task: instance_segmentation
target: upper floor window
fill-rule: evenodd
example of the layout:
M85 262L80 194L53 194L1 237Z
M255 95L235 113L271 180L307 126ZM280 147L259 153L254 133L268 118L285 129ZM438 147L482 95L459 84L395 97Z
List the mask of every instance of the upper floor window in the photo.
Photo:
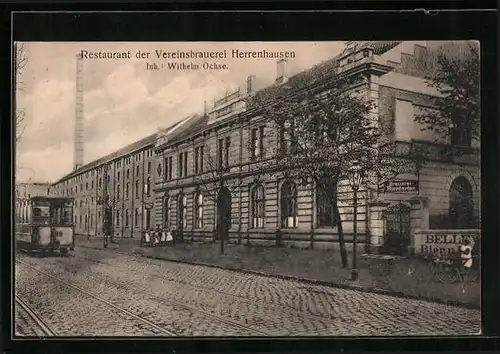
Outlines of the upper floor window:
M252 226L254 228L264 228L265 212L265 203L264 190L261 185L257 185L252 189L251 196L251 204Z
M472 138L471 130L467 127L459 126L452 124L449 129L450 129L449 136L450 134L450 143L453 145L470 147L471 146Z
M179 178L187 176L187 169L188 151L179 153L178 162L178 176Z
M173 158L172 156L168 156L170 157L165 158L165 180L172 180Z
M255 159L263 157L263 153L264 145L263 147L264 130L264 126L262 126L251 129L251 159Z
M139 184L139 180L136 180L135 183L135 197L138 198L139 196L139 189L140 191Z
M139 172L140 172L139 166L136 166L136 176L139 176Z
M292 119L292 121L287 121L280 127L279 138L279 146L281 153L285 154L293 152L297 145L295 134L295 123Z
M195 167L194 165L195 174L202 173L204 168L204 146L198 146L200 147L196 147L194 152L195 154L194 161Z
M281 188L281 227L288 228L293 228L297 226L297 191L295 183L290 181L286 181Z
M151 161L148 161L147 168L147 172L148 174L151 173Z
M129 197L129 184L127 181L125 193L125 198L128 199Z
M227 138L219 139L218 144L218 165L219 169L224 169L229 167L229 158L230 148L231 142L230 137L225 137Z
M130 176L130 172L128 168L126 171L126 178L128 179Z

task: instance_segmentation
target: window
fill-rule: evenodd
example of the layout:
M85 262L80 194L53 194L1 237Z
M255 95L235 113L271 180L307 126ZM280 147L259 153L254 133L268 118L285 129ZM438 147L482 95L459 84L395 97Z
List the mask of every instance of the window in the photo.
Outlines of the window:
M81 229L82 223L82 215L80 215L79 218L79 226Z
M319 227L333 227L337 225L335 214L335 207L332 203L332 197L328 194L336 189L330 185L330 189L326 187L333 181L323 181L317 185L316 195L317 217L317 223Z
M138 227L139 221L139 212L138 208L135 208L134 215L134 223L135 227Z
M128 168L126 171L126 178L128 179L130 175L130 172Z
M116 226L119 227L120 225L120 212L118 209L116 212Z
M83 203L83 202L81 199L79 204L81 204L78 206L82 207Z
M280 136L279 143L280 153L284 154L292 152L296 148L297 144L296 138L294 133L295 127L295 123L292 119L292 121L286 121L280 129Z
M139 166L136 166L136 176L139 176L139 172L140 172Z
M78 193L78 186L75 186L75 193Z
M139 180L136 180L135 183L135 197L138 198L139 198Z
M94 186L94 181L91 181L91 187L93 190Z
M251 159L255 159L263 157L263 144L264 130L264 126L262 126L257 128L253 128L251 131Z
M128 199L129 197L129 185L128 181L126 185L125 198Z
M454 124L454 126L450 128L450 142L452 145L465 146L469 147L471 146L472 138L471 129L467 127L460 126L456 127Z
M120 185L117 185L117 199L121 198L120 197Z
M203 167L204 161L204 146L200 146L195 148L195 154L194 161L195 165L194 170L195 170L195 174L202 173L203 171L204 165Z
M101 188L102 186L102 178L99 178L98 184L98 188Z
M170 157L165 158L165 180L171 180L172 178L172 156L168 156Z
M93 227L93 215L90 215L90 227Z
M187 227L187 198L185 195L181 194L179 195L178 204L178 213L179 217L178 222L179 226L183 228Z
M179 154L178 167L179 167L178 171L178 175L179 177L183 177L187 176L187 166L188 152L183 152Z
M130 210L126 209L125 214L125 227L128 227L129 225L129 211Z
M203 226L203 195L201 192L197 192L196 194L195 192L194 219L195 227L198 228L202 228Z
M220 169L224 169L228 168L229 164L230 141L230 137L226 137L225 139L219 139L218 146L218 165Z
M163 224L164 228L168 228L170 223L169 216L169 198L167 197L165 197L163 203Z
M147 179L146 185L145 183L145 188L144 190L145 194L149 196L150 194L150 180L151 180L149 176Z
M256 185L252 190L251 196L252 206L251 210L252 216L252 228L264 228L265 207L264 188L260 185Z
M118 171L117 174L117 181L121 180L120 179L120 171Z
M151 173L151 161L148 161L147 168L147 172L148 174Z
M295 183L290 181L286 181L281 188L281 227L286 228L292 228L297 227L297 192Z

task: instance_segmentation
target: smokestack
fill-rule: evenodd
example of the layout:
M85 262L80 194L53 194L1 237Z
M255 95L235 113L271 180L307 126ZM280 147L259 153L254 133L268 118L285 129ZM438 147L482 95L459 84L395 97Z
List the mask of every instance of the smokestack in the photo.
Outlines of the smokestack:
M251 95L253 93L254 87L253 87L256 76L254 75L249 75L247 79L247 95Z
M287 63L287 59L283 58L277 61L277 71L276 84L282 84L286 82L287 81L286 70Z
M83 91L83 60L80 54L77 54L76 59L76 86L75 109L75 124L74 147L74 170L78 169L83 165L84 153L84 114Z

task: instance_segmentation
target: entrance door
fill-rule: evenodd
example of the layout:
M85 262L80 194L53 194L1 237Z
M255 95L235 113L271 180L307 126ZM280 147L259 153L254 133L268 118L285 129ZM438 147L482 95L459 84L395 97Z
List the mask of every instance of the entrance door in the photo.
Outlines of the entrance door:
M145 229L148 230L150 229L151 210L148 207L145 211L145 216L146 220L145 225Z
M231 226L231 193L227 187L222 187L219 191L217 199L217 230L221 229L221 234L224 239L228 239L228 232Z
M401 203L388 207L384 212L384 217L386 224L386 232L384 236L385 241L384 244L384 249L385 253L400 255L404 255L410 242L411 232L411 209L408 205Z

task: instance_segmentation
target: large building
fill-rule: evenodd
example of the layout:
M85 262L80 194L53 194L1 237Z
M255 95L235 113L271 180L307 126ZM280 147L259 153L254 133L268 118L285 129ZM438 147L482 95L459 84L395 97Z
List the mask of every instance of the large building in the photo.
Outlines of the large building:
M113 216L114 234L119 237L140 237L143 231L154 227L154 181L157 175L156 160L153 150L158 134L154 133L107 156L82 166L54 183L49 190L52 196L66 196L75 198L75 204L74 221L76 233L93 236L102 234L105 200L111 208ZM176 129L188 127L194 117L189 117L162 131L162 135L168 136L175 135Z
M207 112L184 119L181 123L158 134L154 134L113 154L84 166L55 183L51 190L57 195L75 196L77 203L75 223L78 233L100 234L102 215L98 201L107 195L112 202L115 233L124 237L138 237L142 230L159 225L176 230L186 239L209 240L215 238L217 215L229 215L229 239L235 242L250 244L276 244L277 234L284 243L305 247L332 248L338 243L338 227L326 201L311 183L304 184L263 173L265 162L275 157L274 152L281 143L277 128L262 118L255 97L266 97L272 101L276 86L287 85L292 93L296 82L316 85L313 78L316 71L329 72L351 79L354 87L376 103L372 113L374 121L387 125L390 139L397 142L402 151L421 145L430 151L425 163L399 176L384 192L376 193L365 188L360 191L356 229L361 233L361 247L369 245L380 247L383 243L385 234L393 229L478 229L480 184L479 147L468 136L453 134L446 140L438 141L432 133L420 129L413 119L423 107L431 110L433 100L440 94L428 86L424 77L432 67L430 56L439 44L430 42L353 42L338 56L292 77L287 77L286 62L279 61L275 85L255 92L252 75L248 78L247 87L230 93L215 102ZM352 239L353 221L352 192L346 183L341 183L339 194L340 213L347 242ZM399 216L399 221L394 223L394 216Z

